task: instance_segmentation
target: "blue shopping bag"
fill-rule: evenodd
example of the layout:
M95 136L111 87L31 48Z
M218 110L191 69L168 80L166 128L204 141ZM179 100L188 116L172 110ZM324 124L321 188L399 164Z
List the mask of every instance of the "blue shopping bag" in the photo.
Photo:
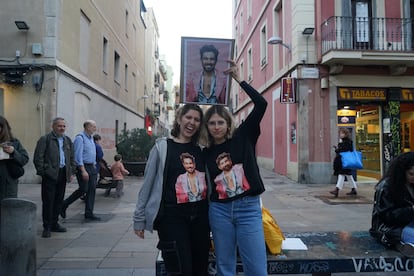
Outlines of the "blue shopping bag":
M342 168L345 169L361 169L363 168L362 159L362 153L359 151L354 150L352 151L340 152L342 163Z

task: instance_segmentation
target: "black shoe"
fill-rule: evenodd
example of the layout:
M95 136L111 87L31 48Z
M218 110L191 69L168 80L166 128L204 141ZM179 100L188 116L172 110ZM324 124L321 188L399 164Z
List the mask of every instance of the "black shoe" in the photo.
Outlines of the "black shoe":
M60 215L62 218L66 218L66 211L68 207L66 204L63 204L62 207L60 214Z
M108 197L110 194L110 189L107 189L104 194L104 197Z
M62 225L56 224L55 226L51 228L51 231L54 232L67 232L67 229L66 228L61 226Z
M44 228L43 232L42 233L42 237L45 238L50 238L51 236L51 232L50 228Z
M347 195L357 195L357 192L355 188L352 188L353 189L349 192L345 194Z
M101 219L101 218L94 215L87 215L89 216L85 216L85 220L96 221L100 221Z
M339 190L336 186L335 190L330 191L329 193L333 194L335 198L337 198L339 193Z

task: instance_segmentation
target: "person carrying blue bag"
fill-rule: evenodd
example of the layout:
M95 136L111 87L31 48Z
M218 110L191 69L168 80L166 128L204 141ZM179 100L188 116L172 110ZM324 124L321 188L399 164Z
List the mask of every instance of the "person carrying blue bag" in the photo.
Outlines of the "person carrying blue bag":
M353 142L350 137L351 136L350 131L346 128L340 128L339 133L340 139L341 139L337 146L334 146L336 154L333 164L334 174L338 176L336 186L334 190L329 192L335 196L335 198L338 197L339 191L342 190L344 183L346 177L352 188L350 192L347 193L347 195L357 195L357 185L352 175L352 169L345 169L342 165L342 161L340 153L342 152L353 151Z

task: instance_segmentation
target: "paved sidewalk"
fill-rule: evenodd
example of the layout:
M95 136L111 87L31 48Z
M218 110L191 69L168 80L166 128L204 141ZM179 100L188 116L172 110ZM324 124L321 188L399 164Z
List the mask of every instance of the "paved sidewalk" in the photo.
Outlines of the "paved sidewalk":
M80 200L75 202L67 209L67 218L61 221L62 225L69 230L65 233L52 233L52 237L47 239L41 238L42 226L41 213L40 184L20 184L18 197L34 201L37 205L38 228L37 233L37 275L43 276L84 275L120 275L155 275L155 267L157 235L146 232L144 241L133 234L132 223L132 216L135 206L138 191L142 183L143 177L126 177L124 190L125 195L121 198L104 197L104 189L98 189L96 194L95 213L102 218L102 222L87 222L83 221L84 203ZM344 195L350 188L344 189L337 200L327 192L334 188L334 184L314 184L310 185L300 184L269 171L263 170L262 174L266 187L266 191L262 197L264 206L269 209L284 232L351 231L364 231L369 230L374 188L375 182L359 182L358 197L352 197ZM66 196L77 188L77 183L67 185ZM366 273L363 275L391 275L376 273Z

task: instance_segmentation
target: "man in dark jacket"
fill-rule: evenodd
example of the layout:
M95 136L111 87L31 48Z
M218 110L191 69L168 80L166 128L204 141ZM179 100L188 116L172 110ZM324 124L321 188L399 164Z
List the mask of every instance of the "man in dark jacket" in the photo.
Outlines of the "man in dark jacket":
M38 175L42 176L42 184L41 188L42 198L42 207L43 229L42 237L47 238L51 237L51 232L66 232L67 229L58 224L58 217L61 210L64 198L66 183L72 181L76 168L73 146L71 139L65 135L66 123L63 118L58 117L53 120L51 132L41 137L38 141L35 149L33 161Z

